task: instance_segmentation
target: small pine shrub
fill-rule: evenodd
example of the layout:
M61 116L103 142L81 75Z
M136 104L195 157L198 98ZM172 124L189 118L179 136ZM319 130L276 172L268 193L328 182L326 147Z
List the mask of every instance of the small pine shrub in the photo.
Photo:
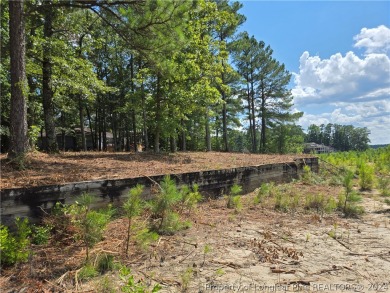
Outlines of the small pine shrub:
M311 170L309 166L305 165L303 168L303 172L301 176L301 180L305 183L307 184L311 184L312 182L312 174Z
M183 186L180 191L181 193L181 209L187 209L189 213L190 212L194 209L196 208L198 202L202 200L202 196L199 192L198 190L199 188L197 184L194 184L191 188L186 185Z
M227 198L227 208L231 209L235 209L237 212L241 210L242 209L242 205L241 200L239 193L243 192L242 191L242 187L236 184L235 184L231 187L230 192Z
M130 239L134 217L138 216L143 210L143 203L141 199L141 195L143 191L143 186L139 185L136 186L132 188L131 188L129 192L129 196L123 207L125 214L128 219L127 237L126 240L126 254L128 254Z
M149 288L145 283L145 282L141 280L137 282L135 280L133 275L132 274L130 269L124 266L120 269L119 274L120 278L124 284L121 288L121 292L130 293L149 293L147 292L154 293L159 292L161 289L161 285L159 284L154 285L150 291Z
M31 229L28 222L28 219L26 218L22 220L20 218L16 218L15 222L16 226L16 233L10 233L7 227L0 224L0 246L1 266L10 266L20 262L26 262L30 254L30 241L29 237L31 233Z
M98 272L102 274L103 274L108 271L112 271L115 268L114 257L113 255L105 253L104 253L102 254L101 254L97 257L96 266Z
M289 210L290 206L290 200L289 195L285 194L281 192L277 192L275 198L275 202L274 209L277 210L284 212L286 212Z
M390 196L390 178L382 177L381 176L378 180L378 187L382 196Z
M92 264L87 264L81 268L78 273L78 276L77 276L80 281L85 281L93 278L99 275L98 271L95 268Z
M334 197L329 197L329 198L326 204L325 209L324 209L326 213L330 213L334 212L337 208L337 202Z
M89 256L89 249L95 244L102 239L103 233L113 213L112 209L103 210L99 211L91 210L90 207L93 201L93 197L85 192L74 205L69 206L68 211L71 216L72 222L79 230L78 236L82 241L86 250L86 258L88 262Z
M116 286L115 286L113 281L112 280L109 276L105 276L99 280L94 286L95 292L106 293L116 293L117 291Z
M46 225L42 226L36 226L34 225L31 227L32 231L32 237L31 241L33 244L42 245L48 243L49 240L51 235L51 231L52 227Z
M371 165L362 163L359 169L359 183L361 190L370 190L373 188L374 182L374 169Z
M151 244L159 239L159 235L155 232L151 231L147 228L145 228L145 227L141 229L137 231L136 230L135 241L138 247L139 247L144 251L148 249L150 245Z
M264 198L270 196L271 189L272 187L270 184L266 183L262 183L254 199L254 203L255 205L259 204L263 202Z
M150 202L150 206L152 213L152 218L157 219L159 223L153 225L155 230L159 233L165 234L167 228L170 232L173 232L172 228L180 226L180 223L173 223L172 221L175 219L179 220L178 214L172 215L172 214L176 206L180 201L182 197L180 192L177 188L175 183L169 176L165 176L161 184L161 189L154 199Z

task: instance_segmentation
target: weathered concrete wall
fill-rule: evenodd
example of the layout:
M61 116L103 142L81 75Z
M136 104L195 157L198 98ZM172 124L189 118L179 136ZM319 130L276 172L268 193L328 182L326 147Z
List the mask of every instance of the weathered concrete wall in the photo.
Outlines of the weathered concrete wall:
M130 188L138 184L145 185L144 198L150 198L152 193L151 188L155 182L159 182L163 180L164 175L157 175L157 176L110 180L91 181L72 183L61 185L53 185L28 188L7 189L1 190L1 220L3 224L10 225L14 222L14 217L28 217L33 220L38 219L42 215L43 211L52 208L56 202L60 202L68 204L74 202L77 197L85 191L97 196L97 205L101 205L111 203L114 205L119 205L127 195ZM318 158L305 158L303 159L298 159L293 162L244 167L220 170L215 170L175 174L170 174L172 178L176 180L177 184L198 184L200 190L204 196L210 196L214 197L224 194L232 185L236 183L242 186L244 194L250 192L257 188L264 182L274 181L277 182L287 182L299 176L303 169L303 165L309 165L314 172L318 172Z

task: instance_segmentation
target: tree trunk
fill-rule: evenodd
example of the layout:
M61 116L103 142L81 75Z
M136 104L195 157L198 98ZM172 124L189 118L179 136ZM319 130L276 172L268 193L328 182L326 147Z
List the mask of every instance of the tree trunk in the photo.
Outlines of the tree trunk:
M253 137L252 135L253 140L252 145L252 150L255 154L257 151L257 146L256 127L256 121L255 104L254 87L254 83L252 80L251 85L251 99L250 97L251 104L250 108L251 112L252 124Z
M53 21L53 12L51 6L51 1L48 1L46 11L45 9L44 32L44 37L45 41L43 58L42 65L42 90L43 104L44 120L46 136L46 149L49 153L58 152L58 147L56 139L53 101L52 82L51 44L51 40L53 33L52 23Z
M222 112L222 116L223 134L223 151L228 152L229 150L228 140L227 131L227 111L226 102L224 97L223 99L225 102L224 101ZM225 94L222 95L225 96Z
M184 121L185 120L181 119L181 124L182 128L181 135L181 151L186 151L187 146L186 145L186 135L185 126L186 126Z
M265 105L266 99L265 94L263 89L262 88L261 99L261 122L262 120L261 127L261 151L264 153L266 150L266 109Z
M170 151L171 153L175 153L176 151L176 138L174 136L170 136Z
M102 127L103 137L102 135L103 143L103 151L107 151L107 135L106 130L107 132L106 117L106 112L105 108L103 108L103 112L102 117L103 121L102 122Z
M84 151L88 150L87 149L86 144L86 140L84 128L84 119L83 108L82 95L80 94L78 94L79 110L79 123L81 134L81 149Z
M251 145L252 153L255 148L253 144L254 143L253 134L252 117L252 109L251 96L250 91L249 84L247 81L247 90L246 95L247 93L248 112L249 128L249 133L251 141Z
M161 105L160 86L160 81L161 77L157 75L157 85L155 98L156 108L155 119L156 123L154 137L154 150L155 154L160 152L159 142L160 142L161 122Z
M206 134L205 135L206 147L206 151L210 152L212 150L211 145L211 136L210 131L209 114L208 109L206 109L205 122L205 130Z
M146 123L146 116L145 101L145 97L144 92L143 85L141 86L142 96L142 110L143 128L143 134L144 140L145 150L148 150L149 148L148 131Z
M93 129L92 125L92 121L89 109L87 105L86 106L86 111L89 123L90 133L92 145L92 149L95 150L96 150L96 141L95 137L96 127L95 125L95 132ZM96 126L96 123L95 124Z
M10 31L10 63L11 67L10 71L11 75L11 97L10 120L10 146L8 156L11 159L22 156L29 150L27 130L27 107L26 102L27 88L27 83L25 71L25 34L23 10L23 0L18 1L9 1L9 11L10 19L9 23Z

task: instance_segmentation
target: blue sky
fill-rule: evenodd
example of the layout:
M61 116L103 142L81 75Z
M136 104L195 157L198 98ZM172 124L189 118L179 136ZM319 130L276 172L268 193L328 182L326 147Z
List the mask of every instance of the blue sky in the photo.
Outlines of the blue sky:
M324 123L352 124L357 127L367 127L371 132L370 138L372 144L390 143L390 1L241 1L244 5L240 12L246 16L247 20L240 29L270 45L274 51L274 57L285 65L293 75L290 87L295 98L295 109L305 113L299 122L304 128L313 123L317 124Z

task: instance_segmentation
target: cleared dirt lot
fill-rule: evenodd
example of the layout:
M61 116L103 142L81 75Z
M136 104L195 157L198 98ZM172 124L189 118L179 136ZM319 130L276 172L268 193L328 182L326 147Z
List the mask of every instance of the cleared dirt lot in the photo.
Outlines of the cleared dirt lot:
M162 236L146 250L142 250L133 245L129 256L125 256L124 249L127 221L121 218L111 222L105 234L105 239L94 247L92 254L97 255L105 252L114 256L116 261L130 268L136 281L142 280L146 284L160 283L162 287L161 292L390 292L390 207L374 192L363 194L363 205L367 213L358 219L347 219L336 213L324 214L299 208L288 212L281 212L273 210L273 198L260 205L253 205L255 192L242 197L244 207L240 213L226 207L226 199L210 200L199 205L197 211L187 217L193 222L193 226L172 236ZM85 254L79 242L71 242L65 243L52 243L46 246L35 246L31 262L3 272L0 285L6 292L49 292L44 289L56 292L111 292L101 289L110 287L114 292L119 292L124 283L118 276L117 270L83 283L76 283L77 270L81 267ZM306 195L319 193L336 198L343 188L324 185L306 185L296 181L287 186L288 190L300 195L300 202L303 203Z

